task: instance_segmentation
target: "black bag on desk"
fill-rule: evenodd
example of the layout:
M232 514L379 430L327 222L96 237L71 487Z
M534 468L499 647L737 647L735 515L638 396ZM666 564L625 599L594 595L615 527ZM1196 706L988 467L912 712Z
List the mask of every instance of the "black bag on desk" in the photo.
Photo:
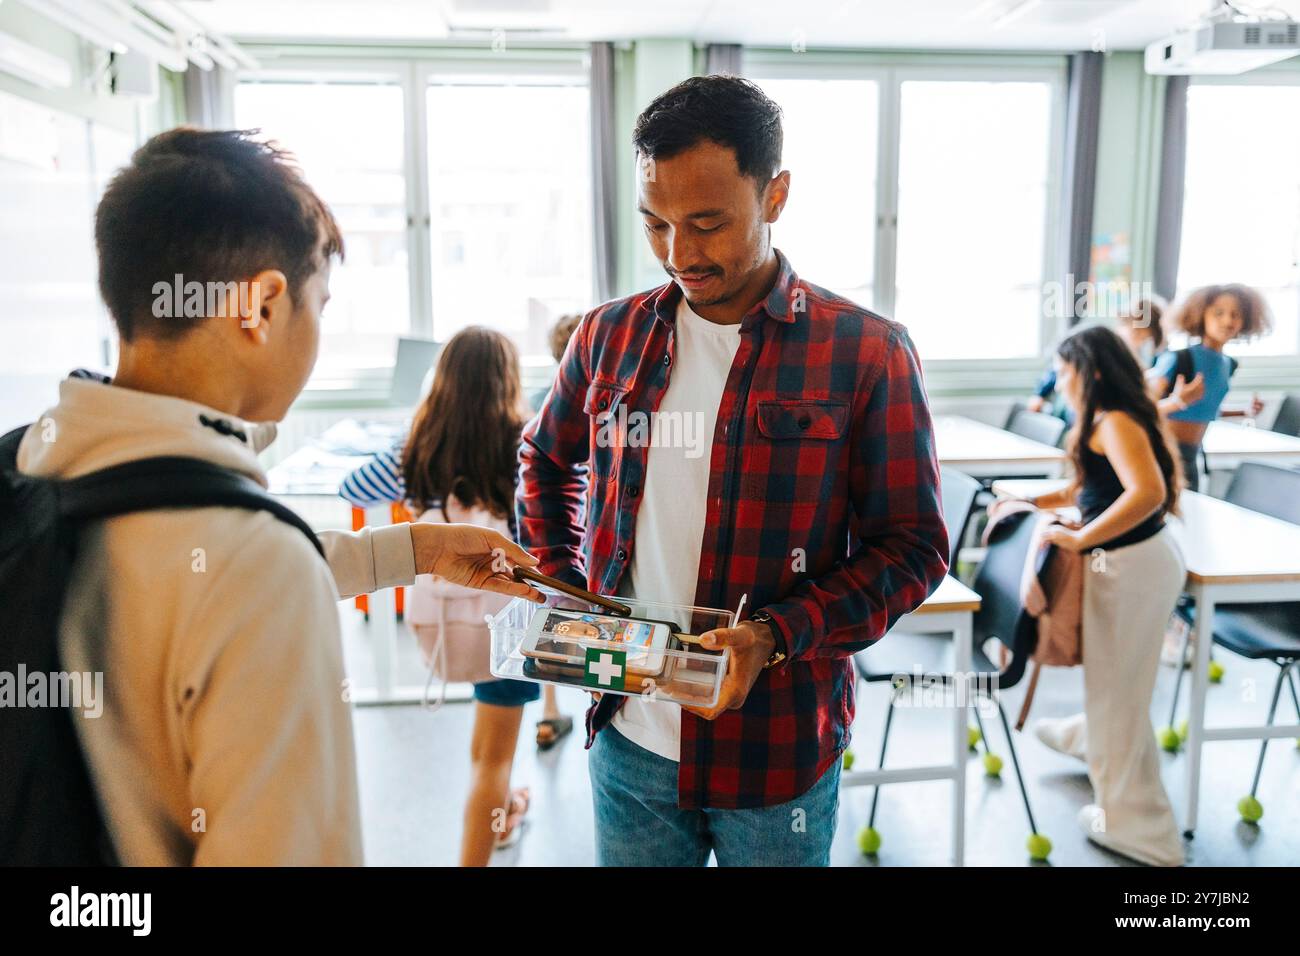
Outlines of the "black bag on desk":
M61 611L76 556L80 530L87 522L144 510L220 506L266 511L303 531L320 552L322 548L307 524L250 478L203 460L178 457L141 459L68 480L28 476L17 471L16 456L25 426L0 437L0 679L8 678L14 699L0 699L0 865L96 865L115 861L78 739L73 710L49 698L61 685L49 678L63 671L58 645ZM26 706L28 677L36 674L47 684L47 696L40 706Z

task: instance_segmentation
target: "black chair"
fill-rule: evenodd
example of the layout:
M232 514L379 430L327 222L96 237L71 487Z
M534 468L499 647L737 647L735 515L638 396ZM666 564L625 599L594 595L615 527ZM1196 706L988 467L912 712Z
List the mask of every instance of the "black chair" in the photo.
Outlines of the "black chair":
M1005 430L1037 442L1058 448L1066 433L1068 427L1065 421L1052 415L1023 409L1014 410L1008 419Z
M943 465L941 473L942 504L945 523L949 538L949 571L955 573L958 558L969 522L975 507L976 498L982 487L978 480L958 470Z
M1272 431L1284 434L1293 437L1300 437L1300 393L1289 393L1284 397L1278 412L1271 426Z
M1063 420L1045 413L1030 411L1023 402L1018 401L1013 404L1002 430L1054 447L1060 447L1070 426ZM977 510L987 509L996 498L991 489L993 484L1002 478L1045 478L1049 475L1045 472L1040 474L1024 474L987 477L981 480L982 489L976 500Z
M1035 523L1026 514L1007 518L1005 531L996 531L972 587L981 597L981 610L975 615L972 630L972 676L967 685L975 697L990 701L997 706L1032 835L1038 833L1012 737L1011 725L996 693L1014 687L1026 674L1026 665L1036 643L1036 624L1023 610L1020 600L1020 582ZM918 675L928 685L955 689L952 635L892 633L853 657L858 678L865 683L891 683L877 769L884 767L890 731L898 697L908 689L911 678ZM990 637L996 638L1010 650L1010 660L1004 670L987 657L982 647ZM971 706L986 755L991 755L976 700ZM873 795L868 827L874 827L880 792L878 785Z
M1297 714L1300 719L1300 695L1293 675L1300 662L1300 602L1225 604L1215 606L1212 643L1238 655L1253 660L1270 660L1279 667L1268 714L1267 725L1273 724L1284 682L1288 686ZM1225 495L1226 501L1294 524L1300 524L1300 472L1258 462L1243 462L1238 467ZM1176 612L1186 625L1180 661L1185 659L1196 616L1195 603L1185 601ZM1249 796L1255 798L1269 741L1266 737L1262 743ZM1176 678L1169 727L1174 727L1183 676L1181 667Z

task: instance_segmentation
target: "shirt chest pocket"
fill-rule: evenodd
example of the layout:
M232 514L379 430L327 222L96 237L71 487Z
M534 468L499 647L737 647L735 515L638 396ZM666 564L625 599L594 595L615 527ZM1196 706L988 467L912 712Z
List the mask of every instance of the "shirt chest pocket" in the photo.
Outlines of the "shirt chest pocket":
M814 506L834 491L848 432L849 407L847 402L827 400L772 400L759 402L756 411L756 434L745 450L742 486L747 495L758 497L771 504Z
M627 395L627 386L597 379L589 385L584 401L584 411L590 420L590 465L593 473L599 478L610 478L615 475L625 441L623 431L627 420L618 412Z
M848 417L848 407L847 402L794 400L759 401L757 408L757 422L760 435L773 441L800 440L838 440L843 438L846 430Z

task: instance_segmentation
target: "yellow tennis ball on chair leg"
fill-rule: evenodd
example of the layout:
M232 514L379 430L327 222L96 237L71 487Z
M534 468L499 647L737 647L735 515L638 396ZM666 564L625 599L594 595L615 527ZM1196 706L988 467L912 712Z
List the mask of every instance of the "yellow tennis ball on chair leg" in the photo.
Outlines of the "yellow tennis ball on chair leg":
M1178 733L1173 727L1164 727L1159 732L1157 736L1161 748L1168 752L1173 753L1177 752L1182 742Z
M1036 861L1045 861L1048 857L1052 849L1052 843L1046 836L1040 833L1035 833L1030 835L1027 841L1026 846L1031 858Z
M880 848L882 841L881 835L874 827L864 826L857 835L857 840L860 851L867 856L875 856Z
M1261 803L1254 796L1248 795L1241 798L1237 804L1237 808L1242 819L1247 822L1252 823L1257 823L1262 817L1264 811Z

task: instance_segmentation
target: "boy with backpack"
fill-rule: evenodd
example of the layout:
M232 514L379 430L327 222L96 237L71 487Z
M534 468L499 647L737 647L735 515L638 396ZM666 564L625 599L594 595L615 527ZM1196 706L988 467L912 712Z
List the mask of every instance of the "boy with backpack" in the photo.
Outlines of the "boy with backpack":
M101 292L121 336L120 358L113 380L76 372L61 384L59 402L26 431L0 440L0 671L103 675L103 711L98 718L58 706L0 709L0 863L359 864L362 860L355 760L336 604L341 596L412 582L417 571L509 595L541 597L508 576L509 564L537 562L497 532L462 525L378 528L360 535L313 533L296 516L264 493L266 479L256 457L270 430L247 423L280 420L303 387L314 363L332 258L343 254L339 226L284 153L243 133L176 129L149 140L110 184L95 216ZM179 301L166 290L195 284L207 294Z

